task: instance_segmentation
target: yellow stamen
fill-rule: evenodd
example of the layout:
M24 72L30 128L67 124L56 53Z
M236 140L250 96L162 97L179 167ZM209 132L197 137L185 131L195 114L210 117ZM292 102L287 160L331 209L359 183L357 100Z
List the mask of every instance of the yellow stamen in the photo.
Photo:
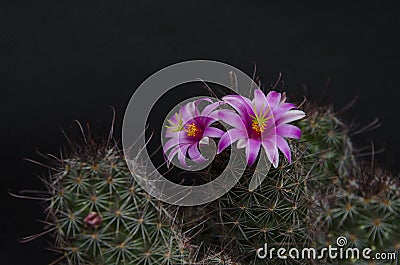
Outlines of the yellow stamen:
M272 118L272 115L268 116L267 115L270 109L269 106L263 113L262 109L264 109L264 106L261 106L260 113L257 113L257 109L255 104L254 103L253 108L255 116L251 115L250 116L252 119L252 129L258 134L260 134L264 132L268 121Z
M260 124L257 122L259 121L253 120L252 125L252 129L258 134L262 134L260 133L264 132L266 126L266 122L264 122Z
M185 131L187 134L187 136L195 137L199 134L201 130L194 124L196 123L192 123L187 125L187 129Z

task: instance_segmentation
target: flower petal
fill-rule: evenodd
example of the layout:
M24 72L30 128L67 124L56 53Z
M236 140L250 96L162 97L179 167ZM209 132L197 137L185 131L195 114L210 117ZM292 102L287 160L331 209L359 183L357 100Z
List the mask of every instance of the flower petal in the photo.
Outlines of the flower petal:
M263 146L266 153L269 161L273 164L275 168L277 167L276 156L276 144L270 140L266 140L262 142L262 146Z
M173 132L172 129L168 128L166 131L165 136L167 138L175 138L177 134L177 132Z
M219 141L218 146L218 154L220 153L231 144L240 139L247 139L247 132L235 128L230 130L229 130L222 135Z
M273 160L272 158L272 163L275 168L277 168L279 163L279 159L278 148L275 147L274 151Z
M181 164L182 165L186 167L187 167L186 160L186 155L188 148L192 145L190 144L185 144L187 145L179 146L180 148L179 147L177 154L178 152L178 158Z
M210 98L204 97L206 98L201 98L194 101L194 102L196 106L200 104L201 102L205 101L209 103L213 103L213 102Z
M225 96L221 99L223 100L236 110L241 116L247 116L248 114L249 113L253 113L250 99L247 98L243 96L237 95L228 95L230 96Z
M276 108L280 102L281 98L281 93L279 93L275 91L270 91L267 95L267 100L270 105L270 106L272 110Z
M290 110L297 107L294 104L290 103L285 103L281 104L276 108L273 111L274 117L276 120L279 119L279 118Z
M204 136L206 136L216 138L220 138L224 133L225 132L220 129L213 127L208 127L204 130L203 135Z
M199 163L203 163L208 160L202 156L198 148L197 144L194 144L190 146L188 150L189 157L195 162Z
M262 89L256 89L254 92L254 100L253 100L256 107L257 114L261 114L260 113L264 114L268 108L269 107L269 103L268 103L266 98L264 94L261 90Z
M190 120L197 116L196 113L196 106L195 102L190 102L185 105L181 107L179 113L181 114L182 118L184 124L188 122Z
M225 104L225 102L223 101L219 101L212 103L206 106L203 110L201 114L202 116L206 116L206 117L210 115L210 113L214 111L214 110L220 106Z
M179 150L180 147L178 146L176 146L173 148L172 149L166 157L167 163L167 167L169 167L170 163L176 155Z
M164 153L167 153L169 149L170 150L173 147L177 145L178 145L179 141L178 142L178 138L173 138L169 140L163 145L163 149Z
M201 116L201 115L196 117L188 123L191 123L191 121L195 122L198 127L201 128L205 128L209 126L213 123L217 121L217 120L208 116Z
M186 131L179 131L178 134L177 139L178 137L178 143L179 145L186 144L191 144L197 141L196 140L196 139L192 137L190 137L188 136Z
M297 127L293 125L287 124L282 124L278 126L276 130L276 134L281 136L284 137L289 138L300 139L301 137L301 130Z
M278 124L284 123L288 123L301 119L305 117L305 113L303 111L299 110L292 110L288 111L279 118L276 122Z
M211 114L210 115L211 117L224 122L234 127L235 128L242 130L247 130L244 128L246 128L245 124L241 117L236 113L235 112L230 110L225 109L223 110L219 110L215 111Z
M164 154L174 146L178 145L189 144L194 142L194 139L187 136L187 133L184 131L178 131L180 132L167 133L166 136L167 138L171 138L163 145Z
M248 139L248 141L246 147L246 158L248 166L249 166L253 165L258 155L260 149L261 143L259 140L253 139Z
M287 159L290 164L291 162L291 151L289 146L286 140L282 137L278 135L277 134L276 140L276 144L277 146L281 151Z

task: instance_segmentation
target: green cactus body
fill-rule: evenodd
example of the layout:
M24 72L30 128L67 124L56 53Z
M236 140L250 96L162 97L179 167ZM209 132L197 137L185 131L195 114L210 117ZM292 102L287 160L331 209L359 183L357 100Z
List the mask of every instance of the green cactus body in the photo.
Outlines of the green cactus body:
M321 203L330 192L335 192L342 179L352 172L355 165L351 143L349 139L347 130L344 126L332 113L330 109L309 108L309 116L296 124L303 130L302 140L290 142L293 161L290 165L282 156L280 166L275 169L271 168L265 179L257 190L249 190L249 184L255 169L254 166L246 169L245 173L237 185L224 196L217 201L206 206L181 208L181 221L200 243L206 247L227 253L234 256L245 264L266 264L272 260L261 260L256 257L256 249L263 247L266 242L270 248L289 248L318 247L317 239L326 228L321 221L322 209ZM206 172L205 178L211 177L224 167L226 162L229 158L229 152L225 152L216 157L212 169ZM273 259L274 264L296 262L296 261Z
M400 244L400 239L399 235L400 229L400 210L399 183L390 174L379 169L375 170L368 168L368 170L359 169L356 173L354 177L350 177L347 182L347 185L338 190L338 198L330 206L331 223L328 226L328 236L324 239L330 244L335 245L334 239L339 236L345 236L348 240L346 247L356 248L361 249L368 248L372 249L375 253L394 253L398 256ZM395 260L382 260L380 264L397 264ZM358 260L355 264L369 264L362 260Z
M205 265L272 264L367 264L364 260L321 260L315 261L303 260L261 259L256 256L256 251L267 243L269 248L301 249L307 247L322 248L330 244L334 246L338 236L345 236L348 240L348 247L369 247L376 251L390 251L399 254L400 244L400 200L399 181L386 172L366 167L355 159L352 144L349 138L349 130L329 108L321 108L307 103L305 110L308 116L295 124L303 130L301 140L289 141L292 152L292 161L290 165L282 155L278 168L271 168L265 179L256 190L248 190L256 166L247 168L237 185L221 198L205 205L189 207L167 206L152 198L134 182L119 150L103 146L94 148L92 152L83 151L59 161L60 169L51 176L48 186L51 196L51 202L47 209L48 222L54 232L55 249L64 255L59 261L71 264L199 264ZM199 173L205 181L214 179L226 166L231 152L227 149L216 157L211 166ZM381 264L397 264L385 262Z
M48 218L54 225L55 248L65 256L61 260L71 264L182 264L184 253L183 242L176 231L172 229L160 203L149 196L131 179L130 173L120 152L116 149L106 148L103 153L82 156L76 155L62 161L62 169L56 174L51 177L52 181L49 186L52 195L50 204L48 208Z

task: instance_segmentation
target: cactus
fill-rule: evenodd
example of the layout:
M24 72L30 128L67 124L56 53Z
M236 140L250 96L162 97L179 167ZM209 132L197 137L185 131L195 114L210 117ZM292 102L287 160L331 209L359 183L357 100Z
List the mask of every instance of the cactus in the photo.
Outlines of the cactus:
M67 158L57 159L58 169L55 173L51 175L48 184L48 189L51 196L50 204L47 209L48 223L53 229L54 243L54 249L62 254L59 262L70 264L183 264L185 252L183 239L171 225L160 202L152 198L147 194L133 181L121 153L117 148L92 142Z
M318 201L319 197L329 190L336 191L341 179L350 174L355 163L352 147L348 135L348 129L339 121L330 108L318 108L310 104L307 108L308 117L298 123L304 133L300 141L292 140L290 144L292 151L293 163L289 164L282 155L278 169L271 169L258 189L249 191L250 180L255 170L254 166L246 169L245 173L237 185L224 196L216 201L204 206L194 207L184 207L175 210L180 213L180 222L183 230L188 229L187 235L196 239L194 243L232 255L239 261L245 264L263 264L267 261L257 260L255 251L266 243L277 249L281 247L289 248L294 247L298 248L316 246L317 236L323 228L319 217L322 213L322 207ZM229 150L218 155L212 165L202 173L205 179L212 179L223 170L229 157ZM273 260L277 265L280 260Z
M376 251L386 251L399 252L399 242L395 235L400 231L399 216L400 203L399 194L399 181L386 172L367 167L360 161L356 161L352 144L349 137L350 129L340 121L331 108L324 108L309 104L304 106L307 110L308 116L297 124L304 131L300 141L291 140L290 144L293 154L293 163L290 164L282 158L278 168L270 170L259 188L255 190L249 190L249 183L255 169L254 167L247 168L244 175L238 184L224 196L217 201L201 207L183 207L177 210L180 214L180 223L189 236L197 239L192 243L233 256L235 260L244 264L269 264L270 260L261 260L256 257L255 251L267 242L269 248L294 248L301 249L305 247L321 248L328 244L335 245L337 237L344 236L351 242L346 247L369 247ZM217 156L212 166L203 172L204 178L212 179L224 168L229 157L229 152L225 152ZM314 261L283 260L275 257L274 264L305 264ZM341 260L334 264L343 264L347 261ZM319 261L328 264L328 259ZM358 260L360 264L366 261Z
M346 247L351 247L360 249L369 248L377 252L390 252L398 254L400 247L400 241L398 236L400 231L400 200L399 181L389 173L379 168L372 168L362 164L357 170L357 172L346 181L346 185L342 186L337 192L337 198L327 205L324 212L325 219L329 221L328 229L322 241L326 244L334 244L333 240L338 236L344 236L348 239L348 243ZM385 264L389 264L389 261L381 261ZM362 264L362 259L356 264Z
M356 162L354 156L353 146L349 136L350 132L350 128L344 123L340 119L334 112L332 107L322 107L313 103L309 103L305 105L305 110L308 114L307 118L299 122L299 125L302 130L303 134L301 141L304 143L307 155L309 154L312 164L309 168L315 174L319 174L319 181L328 179L332 182L339 181L352 174L352 170L356 167Z
M398 237L396 237L400 231L399 217L400 213L399 182L392 174L378 167L375 168L373 158L370 166L365 162L355 160L352 144L348 136L349 130L331 113L322 115L316 122L313 118L302 121L304 123L315 124L315 126L303 126L302 128L305 132L310 131L314 127L318 126L318 134L305 134L303 140L309 143L313 142L310 135L325 135L326 139L332 138L321 149L329 152L336 147L335 155L329 155L330 161L326 159L326 176L333 172L338 175L331 174L334 185L328 185L315 197L319 205L320 217L315 222L320 232L315 239L314 245L321 247L331 244L335 246L337 237L344 236L348 241L347 247L362 249L368 247L377 252L393 252L398 254L400 246ZM366 263L362 260L338 261L330 261L334 264L376 264L374 263ZM344 129L331 131L327 129L333 126L337 129L338 125ZM327 116L335 123L330 125L326 121ZM318 154L318 146L311 153ZM380 261L384 264L389 264L389 261ZM333 167L331 172L330 167Z
M315 264L316 261L302 260L258 259L255 252L267 242L269 248L297 248L312 247L321 248L329 244L334 245L337 237L344 236L349 240L347 247L369 247L376 251L391 251L399 254L400 242L397 236L400 232L400 183L391 173L374 166L368 166L355 158L355 153L349 136L350 130L329 107L320 107L307 102L303 107L308 116L295 124L303 131L302 139L288 141L292 152L292 164L281 155L279 167L269 170L265 179L257 189L249 191L249 184L256 169L254 165L246 168L245 173L235 187L222 197L206 205L187 207L178 207L164 204L149 196L132 178L118 147L91 140L66 158L56 159L56 169L46 182L50 196L46 220L54 238L54 249L61 254L58 264L199 264L203 265L276 264ZM215 157L211 165L198 173L204 181L213 180L226 166L231 152L228 148ZM362 260L321 260L320 264L369 264Z

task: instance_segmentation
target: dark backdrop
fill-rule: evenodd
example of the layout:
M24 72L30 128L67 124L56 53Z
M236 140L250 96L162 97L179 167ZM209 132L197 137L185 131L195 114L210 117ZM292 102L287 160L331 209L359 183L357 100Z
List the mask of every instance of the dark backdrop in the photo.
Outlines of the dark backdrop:
M46 153L57 153L66 142L60 131L60 125L73 135L79 134L72 121L90 122L95 134L105 134L108 130L112 115L109 105L116 108L116 136L119 138L124 109L135 88L152 73L165 66L188 59L211 59L229 63L252 75L255 62L258 74L266 86L275 81L280 71L283 75L286 90L301 96L306 88L308 97L334 103L338 109L359 95L358 103L344 116L364 124L377 117L381 118L382 127L357 139L362 145L372 139L378 147L388 146L387 154L377 157L397 171L400 166L396 162L399 155L400 140L398 136L399 45L399 9L390 1L349 1L333 4L300 4L296 1L277 4L266 4L261 1L230 1L211 4L207 1L185 1L170 3L166 1L14 1L8 0L0 2L0 56L1 176L0 252L1 264L46 264L54 257L44 249L47 245L45 237L26 244L18 244L18 238L41 231L41 224L34 220L42 218L40 205L36 202L14 199L7 194L9 190L15 192L21 189L41 189L41 184L37 177L46 171L27 162L23 158L37 158L36 149Z

